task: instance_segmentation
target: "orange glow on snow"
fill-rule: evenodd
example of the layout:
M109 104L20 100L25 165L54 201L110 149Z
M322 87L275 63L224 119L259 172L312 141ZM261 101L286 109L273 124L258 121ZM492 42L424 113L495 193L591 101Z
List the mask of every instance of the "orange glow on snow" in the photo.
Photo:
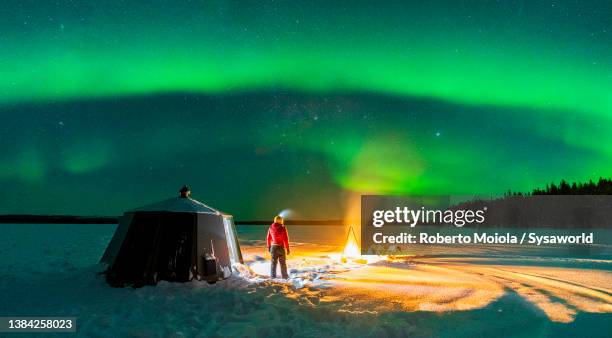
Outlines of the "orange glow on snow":
M311 299L316 299L321 304L335 304L340 312L367 313L379 313L391 311L464 311L484 308L501 299L508 293L515 294L531 304L552 322L571 323L579 313L612 313L612 301L610 285L612 274L608 271L544 266L518 265L511 259L507 262L500 258L444 257L406 257L360 256L355 234L350 228L345 247L302 243L296 244L288 261L289 269L305 270L301 276L309 282L322 281L327 283L325 287L313 287L293 288L290 283L282 284L285 295L309 304ZM246 264L252 269L253 277L263 276L263 283L274 283L267 280L270 264L269 259L255 261L254 257L261 254L261 247L244 245L243 250ZM312 268L328 270L321 275L321 271L311 274ZM350 258L355 253L357 258Z

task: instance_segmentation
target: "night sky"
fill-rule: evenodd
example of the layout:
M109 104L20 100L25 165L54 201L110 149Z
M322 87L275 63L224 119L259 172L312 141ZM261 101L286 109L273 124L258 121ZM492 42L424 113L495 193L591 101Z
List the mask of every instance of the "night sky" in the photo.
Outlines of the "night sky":
M182 184L191 184L194 197L243 219L267 219L280 210L292 207L301 218L342 218L347 196L358 193L399 194L500 194L507 190L529 190L563 178L572 181L612 175L612 1L434 1L418 4L365 1L154 1L8 1L0 3L0 213L89 214L115 215L127 209L175 195Z

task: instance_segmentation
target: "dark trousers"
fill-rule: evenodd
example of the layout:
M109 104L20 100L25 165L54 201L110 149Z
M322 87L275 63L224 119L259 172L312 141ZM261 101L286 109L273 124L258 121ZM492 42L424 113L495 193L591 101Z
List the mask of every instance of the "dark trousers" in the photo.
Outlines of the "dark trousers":
M285 250L283 246L275 245L271 245L270 252L272 256L271 263L271 269L270 278L276 278L277 263L280 262L281 273L282 279L287 279L288 277L286 261L286 254Z

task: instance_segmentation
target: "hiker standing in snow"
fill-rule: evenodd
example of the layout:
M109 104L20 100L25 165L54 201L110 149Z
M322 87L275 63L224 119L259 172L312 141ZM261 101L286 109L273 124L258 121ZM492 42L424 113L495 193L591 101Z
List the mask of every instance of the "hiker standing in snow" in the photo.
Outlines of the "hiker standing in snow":
M284 219L280 216L276 216L267 233L267 246L268 250L271 254L271 269L270 278L276 278L276 270L277 262L280 262L281 273L282 279L287 279L288 277L286 261L286 255L290 254L288 235L287 229L284 225Z

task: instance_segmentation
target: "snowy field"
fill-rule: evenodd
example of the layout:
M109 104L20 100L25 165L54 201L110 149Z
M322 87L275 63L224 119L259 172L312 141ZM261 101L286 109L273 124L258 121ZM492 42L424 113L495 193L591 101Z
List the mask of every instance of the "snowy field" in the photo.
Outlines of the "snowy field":
M346 232L342 227L291 227L290 232L292 241L299 243L293 248L289 263L292 277L289 281L271 281L267 279L269 257L262 244L267 227L245 226L237 228L246 262L243 275L213 285L197 282L182 284L162 283L155 287L115 289L107 286L96 264L115 230L113 225L16 225L2 224L0 242L0 316L77 316L77 335L91 337L173 337L311 337L315 336L338 337L388 337L419 336L428 337L515 336L519 337L564 336L609 337L612 325L612 258L607 245L589 256L577 256L570 252L541 249L527 253L506 247L486 247L455 249L429 247L413 257L376 259L365 262L342 262L339 258Z

